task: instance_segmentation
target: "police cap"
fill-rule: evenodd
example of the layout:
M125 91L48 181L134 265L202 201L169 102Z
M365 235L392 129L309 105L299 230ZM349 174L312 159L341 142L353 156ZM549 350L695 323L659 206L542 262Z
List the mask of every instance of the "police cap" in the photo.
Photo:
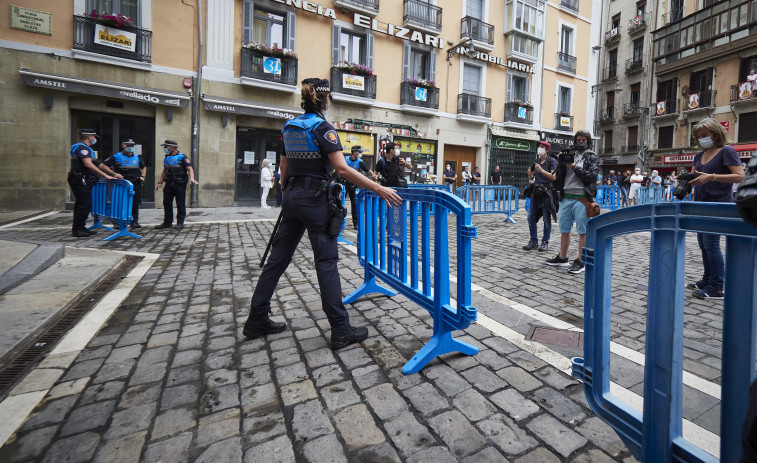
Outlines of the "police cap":
M169 146L178 147L178 145L176 141L167 139L159 146Z
M97 136L97 134L95 130L90 128L86 128L84 129L80 129L79 131L79 135L82 136L87 136L92 135Z
M127 145L132 146L136 144L134 140L130 138L126 139L122 142L123 145Z
M331 93L329 80L325 79L317 78L307 78L302 81L301 84L304 85L312 84L317 92Z

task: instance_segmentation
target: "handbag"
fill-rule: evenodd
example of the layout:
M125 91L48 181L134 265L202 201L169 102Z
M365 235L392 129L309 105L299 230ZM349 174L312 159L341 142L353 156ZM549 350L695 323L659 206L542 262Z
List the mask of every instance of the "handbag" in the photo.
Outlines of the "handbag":
M583 203L586 208L587 216L588 218L592 218L600 215L600 206L593 198L590 200L584 197L578 200Z

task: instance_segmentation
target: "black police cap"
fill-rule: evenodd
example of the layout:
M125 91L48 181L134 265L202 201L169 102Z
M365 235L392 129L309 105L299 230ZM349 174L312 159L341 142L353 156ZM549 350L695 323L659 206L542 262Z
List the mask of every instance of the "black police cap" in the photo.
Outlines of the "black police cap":
M83 129L80 129L79 132L80 136L91 135L97 136L95 129L87 128Z
M178 145L176 141L167 139L159 146L169 146L178 147Z
M306 85L310 84L314 86L317 92L324 92L331 93L329 80L325 79L317 78L306 78L301 83L302 85Z

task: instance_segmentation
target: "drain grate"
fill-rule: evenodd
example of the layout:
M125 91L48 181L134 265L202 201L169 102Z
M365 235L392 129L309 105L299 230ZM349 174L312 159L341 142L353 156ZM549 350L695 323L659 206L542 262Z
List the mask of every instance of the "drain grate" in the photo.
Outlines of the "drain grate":
M52 325L47 328L35 339L31 341L0 370L0 397L4 396L28 371L38 364L57 342L61 338L109 292L143 259L138 256L126 256L123 262L114 270L97 284L76 303L67 309Z
M576 348L583 348L583 333L575 331L533 326L532 325L524 339L544 344Z

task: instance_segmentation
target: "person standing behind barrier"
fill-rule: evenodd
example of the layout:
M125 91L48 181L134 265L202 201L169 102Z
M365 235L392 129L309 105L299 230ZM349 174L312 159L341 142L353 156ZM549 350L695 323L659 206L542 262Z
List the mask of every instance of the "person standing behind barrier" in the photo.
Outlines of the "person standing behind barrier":
M634 174L630 176L629 183L630 181L630 187L628 196L629 200L629 205L633 206L638 203L637 198L637 191L642 185L643 177L640 173L640 169L636 168Z
M93 231L89 231L86 227L86 220L91 211L92 203L91 191L98 178L104 178L110 180L115 178L97 166L98 161L91 146L97 142L95 129L82 129L79 133L79 141L70 147L70 169L67 180L75 199L72 226L72 237L88 237L97 233Z
M469 171L468 170L468 166L463 166L462 173L461 171L462 181L463 185L470 185L472 177Z
M727 146L727 134L719 122L711 118L707 118L698 123L693 130L699 145L703 150L695 154L691 173L699 176L689 182L694 188L694 201L730 203L734 201L731 184L740 182L745 174L737 152L731 146ZM693 296L701 299L710 298L722 299L724 295L725 264L720 245L720 235L697 233L697 239L702 255L704 270L702 278L695 283L689 283L686 287L693 290Z
M337 265L338 259L337 234L329 232L329 194L321 190L330 181L329 174L332 165L338 175L356 185L374 192L392 206L401 206L402 200L395 191L369 180L348 166L342 153L342 146L335 128L323 118L330 105L329 80L309 77L302 81L301 97L304 114L285 123L282 133L285 151L280 160L281 174L285 188L280 225L272 242L271 254L257 282L251 301L251 310L243 330L244 336L251 339L284 331L287 325L270 320L271 299L281 276L288 266L306 229L313 251L323 310L331 326L331 348L335 350L366 339L369 331L364 327L352 327L349 322L349 316L342 302L341 284Z
M533 164L533 170L529 166L528 175L534 178L534 186L530 198L530 205L527 217L529 227L530 237L528 244L522 248L528 251L536 249L540 252L548 252L548 246L551 235L551 218L555 211L553 200L553 183L556 179L555 172L557 168L557 160L547 154L552 147L547 141L538 141L537 148L538 161ZM543 234L540 247L538 242L537 223L540 216L543 220Z
M454 170L453 171L450 164L446 164L445 170L443 174L444 184L450 188L454 193L454 184L456 180L457 176Z
M170 140L166 140L163 144L165 156L164 161L164 167L159 182L155 188L156 192L165 182L163 192L164 219L162 223L154 228L161 229L171 228L173 220L173 206L174 198L176 199L177 215L177 223L174 229L183 229L186 212L185 200L186 196L187 178L191 184L198 184L194 177L194 171L191 162L187 156L178 151L178 145L176 141Z
M133 229L142 227L139 223L139 207L141 203L142 195L142 185L145 179L146 173L146 166L141 157L134 154L134 149L135 143L133 139L128 139L123 141L122 145L122 151L114 154L105 160L103 164L111 168L125 179L132 183L134 193L132 207L132 221L130 225Z
M574 140L577 150L572 159L564 159L562 152L557 170L554 185L560 199L558 218L561 235L560 253L545 262L549 265L565 267L570 266L568 272L573 273L580 273L584 271L584 264L581 259L581 250L585 247L586 235L586 225L588 221L587 207L580 199L594 200L597 190L596 182L599 170L599 160L597 156L591 149L591 136L588 131L582 130L575 133ZM579 236L578 256L571 264L567 257L571 239L571 232L574 222Z
M385 156L376 163L376 172L384 178L384 186L391 187L400 187L400 177L403 177L403 172L402 167L405 166L405 160L399 157L400 149L394 142L389 142L384 146Z
M618 179L616 175L614 170L610 170L608 175L605 181L606 185L616 185L618 181Z
M490 179L490 184L493 185L501 185L502 181L503 174L502 173L499 166L497 165L492 173Z
M480 185L481 176L480 172L479 167L475 167L473 172L472 175L472 184L475 185Z
M359 145L352 146L350 155L346 160L347 165L359 172L361 171L373 176L373 172L369 169L365 163L361 158L362 153L366 150ZM345 186L351 203L351 211L354 229L358 229L358 222L356 196L356 192L357 188L356 185L347 181Z
M273 173L270 168L271 160L266 158L262 161L261 165L260 180L262 192L261 193L261 208L266 209L270 209L270 206L267 205L267 200L270 190L273 186Z

